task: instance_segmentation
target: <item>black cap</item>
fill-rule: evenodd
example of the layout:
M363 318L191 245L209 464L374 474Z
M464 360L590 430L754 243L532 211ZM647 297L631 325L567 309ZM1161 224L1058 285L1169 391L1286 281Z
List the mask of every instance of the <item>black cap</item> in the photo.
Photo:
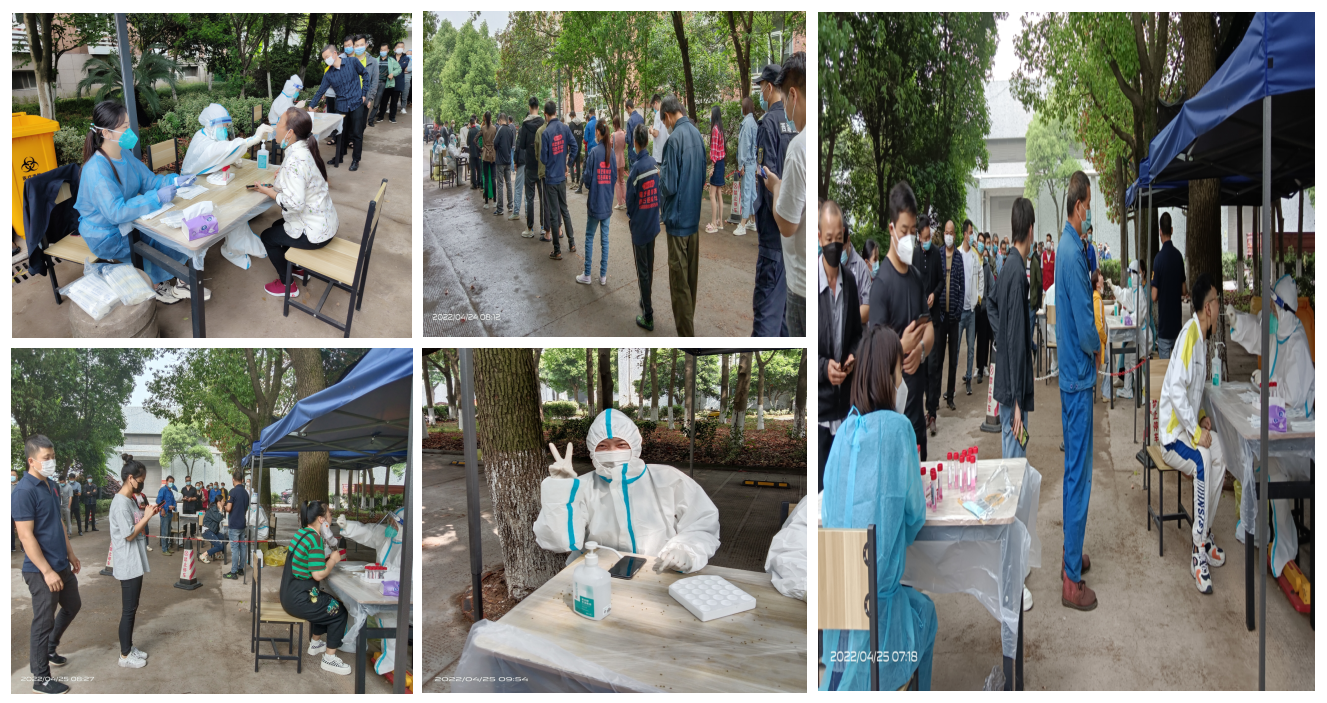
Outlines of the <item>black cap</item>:
M781 66L778 64L768 64L762 69L760 75L754 80L757 84L765 82L776 83L781 71Z

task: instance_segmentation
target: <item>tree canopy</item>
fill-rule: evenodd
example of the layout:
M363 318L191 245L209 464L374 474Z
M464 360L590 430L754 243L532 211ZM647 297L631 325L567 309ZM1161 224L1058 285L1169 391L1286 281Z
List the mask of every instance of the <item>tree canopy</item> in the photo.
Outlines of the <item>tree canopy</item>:
M1076 140L1066 124L1046 115L1038 114L1033 117L1026 134L1026 175L1024 196L1036 203L1042 190L1046 191L1052 201L1056 215L1054 231L1059 232L1063 227L1064 201L1070 176L1081 167L1074 155Z

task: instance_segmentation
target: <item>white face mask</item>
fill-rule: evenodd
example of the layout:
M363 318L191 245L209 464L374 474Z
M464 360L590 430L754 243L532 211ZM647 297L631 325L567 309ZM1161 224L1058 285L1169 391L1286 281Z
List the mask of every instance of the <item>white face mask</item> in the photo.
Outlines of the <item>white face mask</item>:
M631 449L623 449L619 450L595 451L594 458L597 468L606 471L611 471L622 464L629 462L633 458Z
M902 414L905 412L908 396L908 390L905 382L901 380L896 389L896 412Z
M944 234L944 241L946 248L952 248L954 243L954 235L950 234Z
M907 266L910 266L917 240L916 235L906 235L899 238L897 245L897 252L902 263Z
M55 471L55 463L54 459L49 459L41 462L38 472L41 476L48 478L54 475Z
M333 65L335 61L335 57L324 58L326 65L331 66Z

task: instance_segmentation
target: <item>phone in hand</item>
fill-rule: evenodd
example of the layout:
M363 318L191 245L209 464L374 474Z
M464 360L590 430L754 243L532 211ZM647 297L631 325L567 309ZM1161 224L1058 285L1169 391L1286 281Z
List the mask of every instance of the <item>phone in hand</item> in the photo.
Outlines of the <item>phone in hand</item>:
M1015 438L1022 449L1026 450L1029 439L1029 432L1025 423L1021 428L1020 432L1016 433Z
M931 315L928 313L924 313L918 317L916 321L919 326L931 323Z

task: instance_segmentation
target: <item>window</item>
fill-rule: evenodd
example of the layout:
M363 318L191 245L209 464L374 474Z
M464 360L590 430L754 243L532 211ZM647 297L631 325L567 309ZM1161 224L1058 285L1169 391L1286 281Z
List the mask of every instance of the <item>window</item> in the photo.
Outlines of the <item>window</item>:
M34 70L14 70L12 73L12 90L34 89L38 86Z
M194 78L198 77L198 66L187 66L180 69L180 76L188 78Z

